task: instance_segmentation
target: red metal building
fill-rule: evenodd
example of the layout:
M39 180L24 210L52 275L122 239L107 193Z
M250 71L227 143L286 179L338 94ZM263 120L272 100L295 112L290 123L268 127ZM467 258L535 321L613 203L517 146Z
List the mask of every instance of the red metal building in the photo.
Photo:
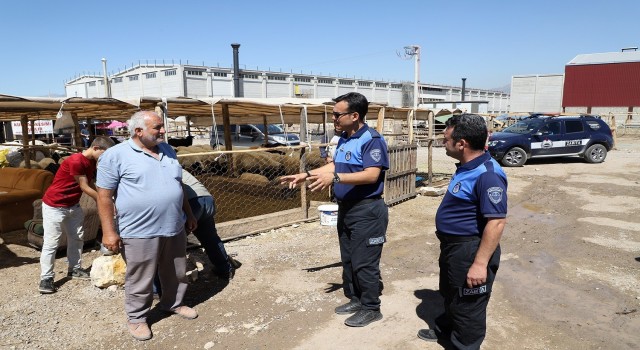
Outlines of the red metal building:
M564 90L562 104L563 108L572 107L620 107L628 107L630 112L634 107L640 106L640 51L626 51L624 52L604 53L579 55L565 66Z

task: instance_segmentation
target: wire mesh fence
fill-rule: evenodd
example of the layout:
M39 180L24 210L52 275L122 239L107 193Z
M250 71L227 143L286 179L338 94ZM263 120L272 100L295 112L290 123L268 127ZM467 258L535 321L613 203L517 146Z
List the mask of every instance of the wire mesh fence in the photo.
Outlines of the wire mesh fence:
M299 173L303 168L314 169L326 163L320 156L319 148L289 147L232 151L212 151L210 145L197 146L178 147L178 158L182 166L202 182L216 200L216 222L220 223L268 214L298 208L303 208L304 202L315 201L326 202L330 200L328 190L313 192L307 191L303 201L300 187L292 189L280 184L279 177Z

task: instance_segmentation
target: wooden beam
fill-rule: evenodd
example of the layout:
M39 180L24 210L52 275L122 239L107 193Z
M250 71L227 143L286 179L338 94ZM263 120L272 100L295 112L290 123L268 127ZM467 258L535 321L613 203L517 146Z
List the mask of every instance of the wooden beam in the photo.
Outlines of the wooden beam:
M31 144L34 145L36 144L35 129L35 120L30 120L31 132L30 138L31 140Z
M433 112L429 110L428 115L428 158L427 162L428 168L428 184L432 186L433 170L433 163L432 158L434 138L434 129L435 117Z
M21 118L22 137L23 145L23 155L25 163L25 167L28 169L32 168L31 167L30 159L31 157L31 153L29 147L28 140L29 136L28 129L28 124L29 120L27 115L22 115Z
M266 147L268 146L268 135L269 137L268 130L268 126L267 117L265 116L263 116L263 120L264 132L264 141L263 146ZM285 141L286 143L286 140Z
M379 109L377 119L376 128L375 128L377 132L381 135L383 134L384 128L384 122L386 107L383 107Z
M407 139L409 145L413 143L414 139L413 124L415 110L411 110L407 112L408 135L408 141Z
M227 103L223 104L222 105L223 122L224 132L224 136L225 150L230 151L228 150L232 150L232 142L230 128L230 118L229 107Z
M73 132L73 136L74 146L78 147L82 147L83 146L81 137L80 133L80 129L78 119L78 117L76 113L71 113L74 126Z
M307 195L307 186L306 181L300 185L301 191L301 207L303 218L306 219L309 217L309 207L310 203L309 199ZM306 138L308 125L307 124L305 109L302 106L300 109L300 142L308 142ZM299 169L301 173L307 171L307 161L306 148L302 148L300 151L300 165Z

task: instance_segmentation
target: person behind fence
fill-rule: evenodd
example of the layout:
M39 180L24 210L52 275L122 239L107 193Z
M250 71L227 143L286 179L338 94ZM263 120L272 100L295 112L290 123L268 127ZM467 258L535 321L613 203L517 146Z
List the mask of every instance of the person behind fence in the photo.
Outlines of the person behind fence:
M323 143L328 143L328 145L320 147L320 154L321 158L325 159L325 162L328 163L333 162L333 156L335 152L338 142L340 138L340 132L334 129L333 135L329 140L329 135L324 135L321 141Z
M368 100L361 94L353 92L334 98L333 119L335 129L342 134L331 162L321 167L304 173L282 177L282 183L288 183L290 188L308 181L311 191L322 190L333 184L338 206L338 217L337 228L343 269L342 274L344 295L351 301L336 308L336 314L354 314L344 321L347 326L361 327L383 318L380 309L380 261L383 245L386 241L386 231L388 223L388 209L381 196L384 188L384 173L389 167L386 141L381 135L365 123L365 117L368 110Z
M436 213L436 234L440 242L440 252L439 263L440 270L439 289L444 299L444 314L437 318L434 329L423 329L418 332L418 337L424 340L450 342L455 349L479 349L486 333L486 311L499 264L501 252L499 242L506 224L507 206L507 178L501 167L484 148L487 138L487 129L484 119L480 116L472 114L463 114L451 117L446 123L443 142L447 155L459 161L446 193Z
M68 277L80 279L90 279L89 273L81 268L84 230L84 214L79 204L80 198L84 192L97 201L97 193L93 186L96 176L96 164L99 157L109 148L115 144L107 137L97 137L89 148L80 153L76 153L67 158L61 165L56 174L52 183L45 192L42 201L42 211L44 235L40 260L41 270L39 292L43 294L48 294L56 292L56 287L54 283L54 269L55 257L62 234L66 235L67 243Z
M100 158L97 177L98 197L98 207L103 231L102 244L108 249L116 253L121 251L127 266L125 278L125 307L129 332L136 340L146 340L153 337L146 320L153 301L152 283L157 270L164 291L158 304L159 309L189 319L195 319L198 315L195 310L182 304L187 287L185 215L186 213L186 230L193 231L197 225L182 188L182 168L172 147L164 142L165 129L161 118L154 111L139 111L132 116L128 124L130 139L109 149Z

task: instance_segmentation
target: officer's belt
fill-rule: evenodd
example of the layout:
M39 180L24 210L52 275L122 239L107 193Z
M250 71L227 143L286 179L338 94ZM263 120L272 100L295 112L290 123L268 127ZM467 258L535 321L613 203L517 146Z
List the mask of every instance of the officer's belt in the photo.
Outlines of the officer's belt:
M437 231L436 230L436 235L438 239L442 242L447 243L454 243L467 242L479 240L481 239L481 237L477 235L458 235L444 234Z
M378 200L382 199L381 195L376 197L369 198L358 200L348 200L344 201L338 200L336 201L339 206L353 207L353 206L366 204L374 202Z

